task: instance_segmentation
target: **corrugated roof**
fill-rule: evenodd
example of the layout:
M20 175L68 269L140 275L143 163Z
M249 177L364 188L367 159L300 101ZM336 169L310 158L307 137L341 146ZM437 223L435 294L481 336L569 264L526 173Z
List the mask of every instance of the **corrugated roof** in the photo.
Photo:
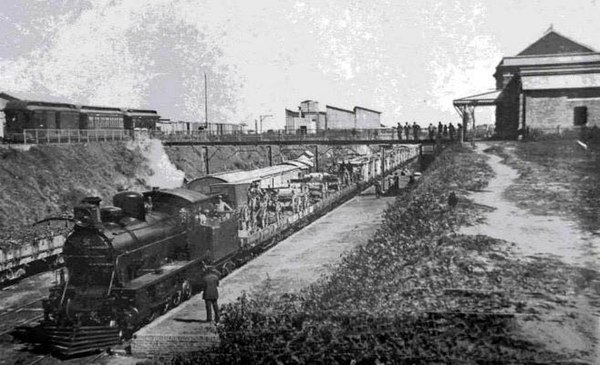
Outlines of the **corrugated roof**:
M210 178L216 178L222 180L226 183L246 183L267 178L280 174L298 169L302 169L305 170L313 166L312 160L305 156L301 156L300 158L293 160L286 161L278 165L261 168L247 171L243 170L238 170L218 173L195 179L194 181Z
M253 170L245 171L240 171L225 173L221 173L217 175L212 176L223 180L228 183L234 183L251 182L256 180L260 180L266 178L270 176L276 175L284 172L291 171L298 168L298 167L291 165L285 164L280 165L272 166Z
M295 166L302 169L307 169L313 166L311 165L306 164L306 163L295 160L291 160L289 161L283 162L283 164L287 164Z

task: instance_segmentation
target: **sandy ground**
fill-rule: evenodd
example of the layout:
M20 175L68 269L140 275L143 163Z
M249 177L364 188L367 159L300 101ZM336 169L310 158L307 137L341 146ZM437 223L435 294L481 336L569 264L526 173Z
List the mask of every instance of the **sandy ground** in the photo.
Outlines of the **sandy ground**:
M600 239L578 228L576 221L549 213L533 215L505 198L503 193L510 188L518 188L518 171L502 163L502 159L496 155L486 154L489 158L488 162L496 175L490 182L485 191L474 193L469 197L476 203L494 208L485 215L485 220L478 225L461 228L461 234L481 234L515 243L508 249L523 259L529 259L533 256L550 256L572 265L598 270L600 266ZM560 352L567 351L584 353L594 363L600 364L600 349L596 346L600 335L600 312L597 306L597 298L586 295L573 295L569 299L570 304L566 307L556 303L540 302L547 309L543 314L541 321L520 321L519 326L523 336L537 341L550 349ZM477 152L482 153L490 144L481 143L477 145Z

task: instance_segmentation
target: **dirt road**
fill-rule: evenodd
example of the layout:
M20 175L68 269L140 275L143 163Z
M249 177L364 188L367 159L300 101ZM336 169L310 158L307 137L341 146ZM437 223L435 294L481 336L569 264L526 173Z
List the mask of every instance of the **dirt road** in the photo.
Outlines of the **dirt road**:
M526 256L531 255L548 255L555 256L565 262L598 270L600 266L600 237L584 231L580 229L575 221L550 213L543 215L534 215L518 206L504 197L505 192L510 188L518 189L518 171L513 168L502 163L502 157L488 153L489 163L496 175L490 182L485 192L472 193L471 197L476 203L494 208L492 212L488 213L485 222L476 226L464 227L460 232L466 234L482 234L516 243L516 250ZM476 150L481 153L492 144L479 143Z

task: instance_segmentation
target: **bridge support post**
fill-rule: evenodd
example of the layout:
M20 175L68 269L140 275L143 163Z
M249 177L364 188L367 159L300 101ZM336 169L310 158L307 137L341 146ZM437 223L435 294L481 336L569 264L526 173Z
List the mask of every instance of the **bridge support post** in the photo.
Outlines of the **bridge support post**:
M385 189L385 146L381 145L380 147L381 155L381 187L384 191Z
M319 170L319 152L318 145L315 145L315 172L318 172Z
M205 165L205 169L206 175L210 175L209 160L210 159L208 153L208 146L204 146L203 148L204 152Z
M268 156L269 166L273 166L272 151L272 147L273 146L269 145L267 147L268 152Z

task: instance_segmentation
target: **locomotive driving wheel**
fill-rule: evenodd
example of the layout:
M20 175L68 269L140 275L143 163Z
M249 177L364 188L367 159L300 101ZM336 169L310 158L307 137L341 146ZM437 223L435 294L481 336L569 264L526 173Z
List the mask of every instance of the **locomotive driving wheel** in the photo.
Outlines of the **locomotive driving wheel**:
M164 314L168 312L171 308L171 304L172 304L171 300L167 300L162 306L160 312L160 314Z
M171 305L173 308L176 307L183 301L182 296L183 294L181 290L179 290L172 296L171 301Z
M158 309L154 309L147 318L147 322L150 323L157 319L159 316L159 314Z
M182 283L181 296L182 301L184 301L190 298L192 293L191 288L191 286L188 280L186 280Z
M225 276L231 273L236 267L232 262L229 262L225 263L222 269L223 276Z

